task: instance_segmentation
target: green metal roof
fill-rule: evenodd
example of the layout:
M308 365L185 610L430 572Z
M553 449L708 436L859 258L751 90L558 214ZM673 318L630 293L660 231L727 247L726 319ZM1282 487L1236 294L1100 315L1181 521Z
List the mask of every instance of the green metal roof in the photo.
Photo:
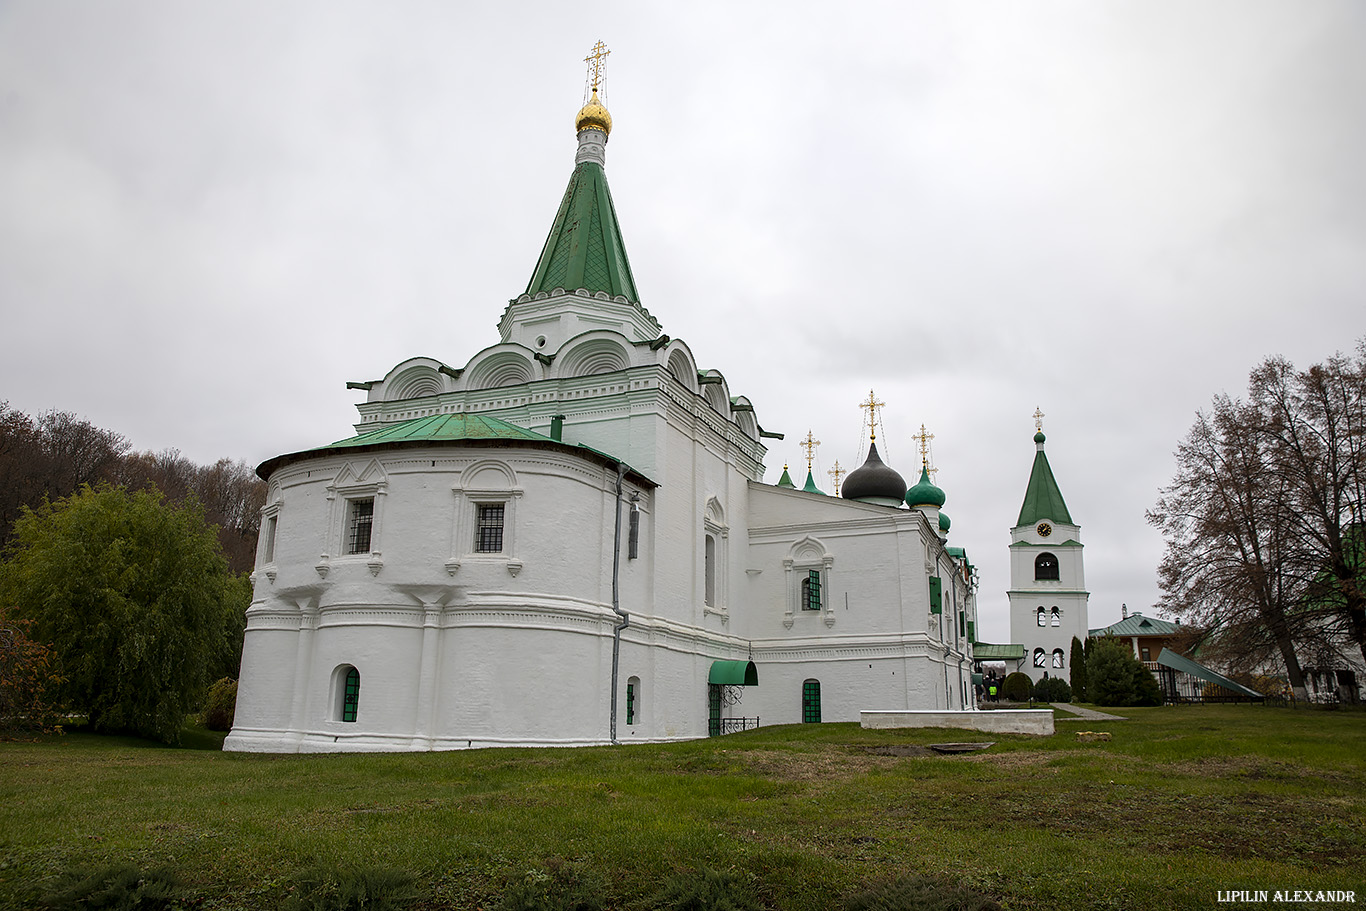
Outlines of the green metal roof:
M635 481L655 488L659 485L615 456L581 443L575 444L554 439L488 415L459 413L426 416L365 432L318 448L277 456L262 463L257 469L257 475L264 479L282 465L308 458L356 449L392 446L414 446L468 442L489 444L528 443L572 452L609 465L624 464L628 475Z
M1140 611L1105 628L1089 630L1089 637L1109 635L1122 637L1170 635L1182 631L1182 627L1178 624L1162 619L1145 617Z
M802 491L824 495L824 492L817 487L811 470L809 469L807 478Z
M621 295L635 304L639 300L604 171L597 162L583 161L576 165L526 292L532 294L555 289L603 291L613 296Z
M787 466L785 464L783 472L776 486L792 489L795 489L795 485L790 476Z
M757 669L753 661L739 660L717 660L712 663L708 680L709 684L753 686L758 685Z
M1025 656L1025 647L1021 644L1005 644L973 643L973 659L978 660L1023 660Z
M319 450L345 449L353 447L418 441L422 442L472 440L525 440L554 442L551 438L487 415L459 413L427 416L370 431L329 444Z
M1192 675L1208 683L1212 683L1225 688L1236 694L1259 700L1265 699L1263 694L1257 692L1215 672L1207 667L1164 647L1156 660L1159 665Z
M1037 451L1017 526L1033 525L1044 520L1070 525L1074 524L1071 518L1050 467L1044 451L1041 446Z

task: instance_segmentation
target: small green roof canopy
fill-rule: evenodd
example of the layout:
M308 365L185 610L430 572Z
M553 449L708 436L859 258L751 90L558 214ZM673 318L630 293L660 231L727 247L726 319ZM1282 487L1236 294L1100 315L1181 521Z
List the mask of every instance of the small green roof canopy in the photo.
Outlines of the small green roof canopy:
M1021 644L1004 644L974 643L973 648L973 660L1023 660L1025 656L1025 647Z
M740 660L717 660L712 663L708 680L709 684L745 686L758 686L757 668L752 661Z
M1159 665L1192 675L1206 682L1216 684L1236 694L1259 700L1264 698L1263 694L1237 683L1190 659L1180 655L1164 647L1156 660Z

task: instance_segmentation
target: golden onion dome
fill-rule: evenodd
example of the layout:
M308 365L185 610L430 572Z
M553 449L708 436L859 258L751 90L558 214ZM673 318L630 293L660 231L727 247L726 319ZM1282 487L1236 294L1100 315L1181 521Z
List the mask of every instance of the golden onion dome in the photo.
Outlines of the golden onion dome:
M605 133L610 134L612 122L611 116L606 107L600 103L598 95L595 90L588 103L581 108L576 117L576 133L587 128L595 128L600 129Z

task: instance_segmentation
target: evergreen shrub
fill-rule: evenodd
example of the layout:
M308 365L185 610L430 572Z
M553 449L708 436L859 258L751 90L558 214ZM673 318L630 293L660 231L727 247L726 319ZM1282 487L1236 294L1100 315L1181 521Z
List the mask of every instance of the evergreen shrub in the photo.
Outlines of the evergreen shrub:
M648 906L659 911L761 911L762 906L758 903L751 881L732 870L705 869L675 874L667 878Z
M1008 675L1005 679L1001 688L1002 696L1005 700L1015 702L1024 702L1029 700L1033 689L1032 679L1025 673L1017 671Z
M340 871L322 867L311 867L296 876L289 896L282 906L285 911L393 911L410 907L418 897L415 876L404 871L387 868L363 868Z
M209 689L203 714L204 724L210 731L230 731L234 721L238 682L230 678L222 678L213 684Z
M1054 677L1041 680L1033 686L1033 700L1046 703L1063 702L1070 702L1072 698L1072 689L1068 682L1059 677Z
M1163 704L1162 693L1155 677L1133 654L1130 645L1125 641L1108 636L1092 640L1092 648L1087 664L1087 685L1088 697L1092 703L1102 706L1155 706Z
M144 873L131 865L110 866L93 872L72 871L62 877L54 890L43 896L42 907L67 911L134 911L177 911L198 906L198 901L188 896L180 877L170 867L161 867Z

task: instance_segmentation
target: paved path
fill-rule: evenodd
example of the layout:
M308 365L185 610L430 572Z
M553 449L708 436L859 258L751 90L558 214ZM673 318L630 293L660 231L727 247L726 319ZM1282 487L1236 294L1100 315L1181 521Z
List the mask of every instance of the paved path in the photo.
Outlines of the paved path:
M1067 703L1052 703L1053 707L1072 713L1082 720L1095 720L1106 721L1129 720L1124 717L1080 707ZM1076 720L1063 717L1054 720Z

